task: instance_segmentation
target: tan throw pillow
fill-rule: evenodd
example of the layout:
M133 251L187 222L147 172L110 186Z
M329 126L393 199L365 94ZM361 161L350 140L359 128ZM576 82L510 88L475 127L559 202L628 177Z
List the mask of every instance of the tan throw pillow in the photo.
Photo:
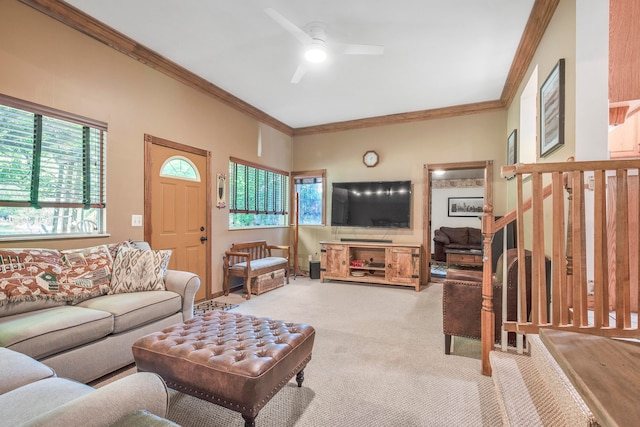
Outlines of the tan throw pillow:
M165 290L164 279L172 251L170 250L146 250L125 248L121 248L116 257L113 267L113 271L111 279L111 294L144 291Z

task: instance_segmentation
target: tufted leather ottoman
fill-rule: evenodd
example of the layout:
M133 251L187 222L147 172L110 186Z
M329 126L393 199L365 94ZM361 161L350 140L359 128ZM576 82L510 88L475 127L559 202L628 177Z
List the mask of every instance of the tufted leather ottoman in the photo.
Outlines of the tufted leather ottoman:
M137 340L132 348L138 371L146 371L158 373L171 388L225 407L241 413L247 427L255 425L255 417L268 401L295 375L299 388L303 381L303 369L310 360L315 336L314 328L308 325L298 324L222 311L211 311Z

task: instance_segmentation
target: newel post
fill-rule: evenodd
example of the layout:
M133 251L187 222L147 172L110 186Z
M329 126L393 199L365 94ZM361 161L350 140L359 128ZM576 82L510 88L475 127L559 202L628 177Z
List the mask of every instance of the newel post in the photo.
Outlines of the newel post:
M481 330L481 354L482 374L488 376L492 376L492 371L489 358L490 352L494 349L495 337L495 317L493 305L492 264L492 255L491 244L494 234L494 223L493 206L487 203L483 208L484 213L482 218L483 250L483 268L482 291Z

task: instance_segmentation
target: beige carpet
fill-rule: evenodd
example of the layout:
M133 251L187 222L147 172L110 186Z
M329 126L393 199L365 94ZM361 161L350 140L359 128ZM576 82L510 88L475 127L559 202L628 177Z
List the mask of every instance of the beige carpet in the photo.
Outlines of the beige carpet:
M499 426L502 422L492 380L480 374L479 341L456 339L453 355L445 356L442 329L442 284L432 284L419 292L409 288L389 287L337 282L324 283L299 276L288 285L244 301L232 300L241 305L230 311L310 324L317 330L312 359L305 370L305 380L302 388L297 388L293 380L269 402L256 418L257 426L483 426ZM244 426L240 414L173 391L168 418L184 426Z

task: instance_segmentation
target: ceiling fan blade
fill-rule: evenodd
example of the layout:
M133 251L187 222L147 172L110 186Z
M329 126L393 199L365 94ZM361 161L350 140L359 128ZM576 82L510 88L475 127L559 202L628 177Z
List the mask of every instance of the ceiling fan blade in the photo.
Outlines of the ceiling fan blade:
M384 55L384 46L371 45L351 44L334 44L337 51L344 54L361 55Z
M302 78L307 71L308 70L308 66L304 63L300 63L291 79L291 84L295 84L299 83Z
M311 43L312 39L307 33L280 14L272 8L268 8L263 11L273 19L287 31L297 38L301 43L306 44Z

